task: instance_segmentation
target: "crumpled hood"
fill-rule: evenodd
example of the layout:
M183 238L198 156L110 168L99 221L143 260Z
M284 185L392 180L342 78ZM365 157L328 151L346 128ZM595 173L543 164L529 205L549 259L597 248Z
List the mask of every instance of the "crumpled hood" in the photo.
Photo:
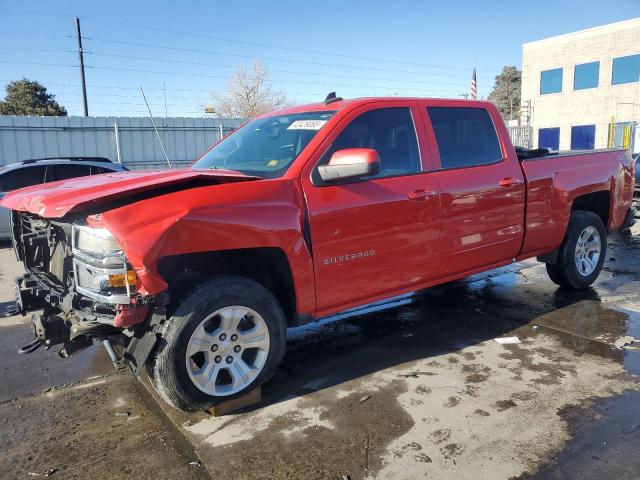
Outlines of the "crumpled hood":
M194 186L252 180L258 178L227 170L207 170L182 169L178 170L146 171L112 173L82 177L24 188L7 194L0 202L2 206L13 210L26 211L47 218L59 218L71 212L79 211L110 201L118 200L131 196L171 187L179 188L183 185L185 189Z

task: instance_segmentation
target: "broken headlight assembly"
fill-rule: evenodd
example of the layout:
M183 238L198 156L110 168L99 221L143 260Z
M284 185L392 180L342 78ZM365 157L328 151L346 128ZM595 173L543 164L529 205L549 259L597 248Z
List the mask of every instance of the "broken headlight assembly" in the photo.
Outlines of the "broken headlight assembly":
M137 280L136 272L131 269L121 248L111 233L106 228L96 228L85 225L74 224L72 231L73 267L77 292L99 302L107 304L129 304L131 296L135 291Z

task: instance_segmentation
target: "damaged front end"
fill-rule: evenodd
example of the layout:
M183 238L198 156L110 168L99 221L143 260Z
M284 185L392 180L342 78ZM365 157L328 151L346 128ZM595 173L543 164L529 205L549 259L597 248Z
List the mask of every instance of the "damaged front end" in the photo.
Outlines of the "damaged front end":
M45 219L29 213L13 211L12 216L13 243L17 258L23 262L27 273L16 281L17 310L24 315L30 312L43 311L32 316L35 341L20 349L21 353L30 353L43 344L47 349L60 344L59 356L67 357L93 344L96 339L103 343L116 367L127 362L137 374L155 344L155 337L151 327L153 312L163 312L164 296L145 296L138 294L139 282L136 274L129 264L122 249L108 230L79 221L67 222ZM126 348L122 359L114 352L113 343Z

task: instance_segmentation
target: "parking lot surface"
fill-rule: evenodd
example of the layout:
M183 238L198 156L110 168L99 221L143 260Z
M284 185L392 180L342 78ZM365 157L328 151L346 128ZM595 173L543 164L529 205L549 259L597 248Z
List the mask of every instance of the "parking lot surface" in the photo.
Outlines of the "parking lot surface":
M13 279L22 272L12 251L5 243L0 251L0 479L62 478L67 479L112 478L195 479L208 477L200 467L193 450L131 376L124 372L116 372L104 350L95 346L65 360L58 358L55 352L40 349L29 355L19 355L16 350L32 338L29 319L21 316L10 316L7 311L13 304Z
M640 338L640 230L635 227L632 235L612 234L605 269L593 288L578 292L559 289L548 279L543 265L532 260L425 291L412 299L401 299L392 310L357 312L349 316L290 330L287 354L274 379L264 387L262 402L234 415L215 417L205 413L185 414L160 404L126 373L115 373L104 352L94 348L65 361L44 350L19 358L14 349L29 340L27 320L0 315L0 469L14 479L53 469L59 478L80 478L93 471L108 479L128 474L140 478L170 478L307 479L378 478L383 479L638 478L640 433L640 354L637 343L620 350L613 344L624 335ZM12 280L18 269L10 249L0 250L0 307L6 310L11 302ZM516 343L500 344L495 338L517 337Z

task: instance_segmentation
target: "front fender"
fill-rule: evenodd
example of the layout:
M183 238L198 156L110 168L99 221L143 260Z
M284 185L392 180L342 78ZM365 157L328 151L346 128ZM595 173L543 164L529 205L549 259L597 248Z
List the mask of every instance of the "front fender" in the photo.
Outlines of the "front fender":
M109 229L120 244L140 280L139 292L145 295L154 295L167 289L167 283L158 271L158 260L164 257L193 253L268 247L279 248L285 253L290 265L295 287L297 304L299 312L309 313L315 310L315 293L312 259L303 236L304 214L304 201L299 184L296 180L277 179L243 183L200 187L148 199L105 212L93 220Z

